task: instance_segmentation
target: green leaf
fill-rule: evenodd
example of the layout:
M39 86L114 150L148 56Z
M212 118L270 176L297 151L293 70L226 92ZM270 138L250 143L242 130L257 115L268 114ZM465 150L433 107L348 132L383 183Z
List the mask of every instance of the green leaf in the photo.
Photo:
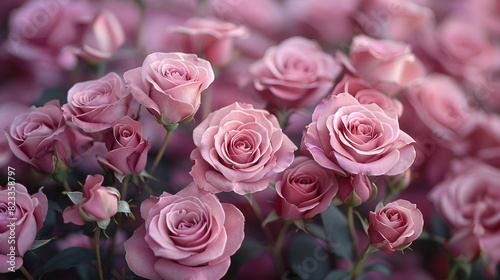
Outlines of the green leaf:
M131 213L131 210L129 205L126 201L120 200L118 203L118 207L117 212L126 213Z
M54 238L42 240L35 240L29 250L34 250L50 242L51 240L56 239L58 238L56 237L54 237Z
M82 263L89 262L95 259L96 256L94 251L88 248L82 247L71 247L60 251L43 266L43 270L44 274L55 271L60 270L72 268Z
M386 275L390 275L391 274L391 270L385 265L380 263L375 263L375 264L365 267L363 271L365 272L372 271L376 271L382 273Z
M312 235L321 239L325 241L327 240L327 235L324 229L320 226L316 224L312 223L308 223L307 225L306 223L305 229Z
M123 175L116 172L114 173L116 178L118 179L120 183L123 183L123 181L125 178L126 176L127 178L128 174L127 175Z
M321 213L321 217L322 221L326 234L326 239L333 253L338 256L347 260L350 260L352 253L352 241L351 237L349 233L348 222L346 217L343 212L336 207L328 207L325 211Z
M363 227L364 232L367 234L368 234L369 223L365 217L364 219L358 211L354 211L354 212L357 216Z
M264 220L261 225L261 227L263 227L267 224L276 220L279 220L280 218L275 210L273 210Z
M325 280L350 280L351 278L349 271L343 270L333 270L335 271L331 271L324 279Z
M70 199L75 205L79 203L83 200L83 196L82 192L67 192L67 194Z
M329 253L318 243L316 238L312 236L303 234L300 234L294 238L289 246L288 253L288 262L292 270L302 279L323 279L331 269L331 261Z
M98 228L105 229L106 229L109 224L111 219L109 218L106 220L96 221L98 226L100 227Z

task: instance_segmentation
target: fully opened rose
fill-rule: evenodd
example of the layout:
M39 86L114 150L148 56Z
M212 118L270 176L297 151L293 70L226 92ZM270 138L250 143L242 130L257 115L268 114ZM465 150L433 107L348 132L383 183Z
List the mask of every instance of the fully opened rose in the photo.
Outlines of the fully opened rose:
M197 147L191 154L191 159L195 162L190 173L200 187L211 192L234 191L239 194L253 193L265 189L270 181L270 177L282 171L292 163L296 147L280 128L277 118L264 110L254 109L252 105L246 104L234 103L210 114L193 132L193 139Z
M173 53L152 53L146 57L141 67L136 68L128 71L124 74L124 78L134 97L138 102L144 106L161 122L165 124L173 124L185 120L194 115L200 106L201 92L207 88L214 81L214 74L209 62L199 58L195 54Z
M213 280L222 278L228 270L230 263L230 258L240 247L244 237L244 216L234 205L220 202L216 196L200 189L193 183L175 195L164 193L159 197L152 197L144 201L141 205L141 215L145 222L140 228L136 230L131 238L125 242L126 258L129 267L139 276L150 279L180 280L189 279L200 279Z
M416 157L415 148L410 144L415 141L399 128L396 112L386 112L375 104L362 104L348 93L342 93L323 100L316 108L313 114L313 122L307 126L302 141L301 149L305 154L309 154L321 165L342 175L362 173L369 176L388 175L395 175L403 172L410 167Z

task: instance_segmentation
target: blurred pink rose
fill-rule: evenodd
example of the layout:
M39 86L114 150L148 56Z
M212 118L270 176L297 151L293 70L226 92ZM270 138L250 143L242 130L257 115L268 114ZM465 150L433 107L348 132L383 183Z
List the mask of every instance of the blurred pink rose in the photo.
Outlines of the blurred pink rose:
M32 165L37 171L50 174L63 171L59 169L70 165L71 161L82 153L89 149L91 143L89 138L72 129L66 125L61 108L58 102L54 100L47 103L44 106L37 108L33 106L27 112L16 117L13 122L10 128L6 129L5 134L9 142L10 147L15 155L20 159ZM56 159L58 155L60 160Z
M500 36L500 27L498 24L498 18L500 18L500 3L495 0L465 0L465 6L468 12L470 12L474 19L473 22L480 22L490 30Z
M420 61L411 51L411 46L398 41L388 40L379 40L368 37L364 35L359 35L353 38L349 53L349 59L339 52L338 55L342 60L347 69L355 75L367 81L372 85L379 85L379 88L388 89L390 94L396 94L398 89L408 86L412 82L425 75L425 70L423 65Z
M126 258L128 265L135 274L150 279L164 279L169 280L198 279L212 280L223 278L230 265L230 258L240 247L244 237L244 215L232 204L220 203L217 197L198 188L193 182L186 188L175 195L164 193L159 197L150 197L141 204L141 215L145 222L140 228L136 230L131 238L125 242Z
M122 117L128 114L133 98L121 77L114 73L110 73L96 80L92 80L78 83L71 87L68 92L68 103L62 106L63 114L66 120L70 121L85 132L90 133L98 132L110 128L112 123Z
M401 250L407 247L410 243L418 238L422 232L423 228L423 216L419 209L413 204L408 201L400 199L396 201L389 203L382 208L375 212L370 211L369 216L369 221L370 225L368 229L368 233L370 237L370 244L375 247L385 252L394 254L396 250Z
M200 187L211 192L234 191L239 194L253 193L265 189L268 185L271 176L284 170L293 162L294 152L297 148L281 130L277 118L264 110L254 109L252 105L246 104L234 103L212 113L201 123L195 129L193 133L194 142L197 147L191 154L191 159L195 162L190 173Z
M268 102L278 108L296 108L305 107L317 104L320 100L326 96L331 89L336 78L341 70L340 66L331 55L324 53L318 43L301 37L293 37L284 41L279 45L268 49L263 59L256 62L250 66L250 72L253 78L253 88L260 98Z
M33 243L37 233L42 227L48 211L48 201L46 196L42 192L41 187L36 194L30 196L25 186L9 181L8 187L0 188L0 241L0 269L0 273L5 273L9 272L12 266L16 270L20 268L23 263L22 256L29 250ZM12 197L15 197L15 206L12 205ZM15 229L14 239L10 239L13 236L11 230ZM14 251L10 248L15 247ZM14 240L14 243L9 241Z
M169 29L173 32L183 34L180 40L182 45L182 51L186 53L194 53L206 58L213 66L223 66L229 63L234 54L234 40L240 38L245 38L248 34L246 29L242 26L238 26L229 22L224 22L215 20L199 18L191 18L182 26L176 26Z
M325 98L316 108L312 117L312 122L307 126L302 140L301 151L305 154L310 154L319 164L344 176L361 173L369 176L388 175L395 175L403 172L410 167L415 158L415 148L410 144L415 141L404 132L400 130L396 113L388 114L375 104L362 104L347 92Z
M338 189L338 184L334 173L317 164L314 160L304 156L300 156L295 158L293 163L283 172L278 175L275 185L278 196L276 202L276 211L279 216L285 219L309 219L322 212L329 206Z
M158 119L167 124L172 124L185 120L194 115L200 106L201 92L207 88L214 81L214 74L209 62L199 58L195 54L173 53L154 53L147 56L142 66L128 71L124 75L125 82L131 89L133 96L153 114Z
M67 207L63 212L64 223L73 223L79 225L84 225L86 221L104 221L109 219L117 213L119 197L117 190L102 186L104 179L103 175L97 174L95 175L88 175L82 188L81 198L80 202L72 206Z
M112 129L112 133L108 134L106 141L106 145L108 152L103 156L97 156L99 163L122 175L131 174L140 174L144 169L146 165L148 152L151 146L148 140L144 139L142 135L142 123L132 120L130 117L126 116L113 123Z
M356 207L367 201L372 198L373 192L373 187L371 182L368 176L359 173L348 177L341 177L339 180L339 184L338 197L348 206Z

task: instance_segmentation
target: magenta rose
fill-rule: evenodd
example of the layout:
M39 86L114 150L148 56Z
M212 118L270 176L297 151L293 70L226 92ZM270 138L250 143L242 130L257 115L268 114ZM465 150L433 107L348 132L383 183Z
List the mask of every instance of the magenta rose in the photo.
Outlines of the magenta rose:
M268 49L263 59L256 62L250 66L250 72L253 78L253 88L260 98L279 108L297 108L309 106L316 104L329 93L337 76L340 72L341 68L332 56L323 52L320 46L316 42L300 37L293 37L284 41L279 45Z
M234 191L239 194L253 193L265 189L270 181L271 176L284 170L292 163L296 147L280 128L277 118L266 110L254 109L252 105L246 104L234 103L212 113L199 125L195 129L193 133L194 144L198 147L190 154L194 164L190 173L200 187L211 192Z
M355 207L360 205L365 202L371 199L374 194L373 186L369 178L363 174L359 173L358 174L352 175L348 177L341 177L339 180L339 185L338 196L347 206L351 206Z
M368 233L370 237L370 244L375 247L385 252L394 254L396 250L402 250L408 247L411 243L419 237L423 229L423 216L419 209L413 204L408 201L402 199L389 203L375 212L370 211L369 216L369 224Z
M104 179L102 175L99 174L95 175L88 175L82 188L83 193L77 192L72 192L68 194L75 205L66 208L63 213L64 223L73 223L79 225L84 225L88 221L109 221L109 219L117 213L118 209L119 194L116 189L102 186Z
M317 164L314 160L304 156L300 156L295 158L292 164L283 172L278 175L275 185L278 196L276 202L276 211L279 216L286 219L309 219L322 212L329 206L338 189L338 184L334 173Z
M0 241L0 269L0 273L12 272L20 268L23 263L22 256L29 250L33 243L37 233L42 227L48 211L48 202L47 198L42 192L42 187L36 194L30 195L25 186L17 183L9 182L8 187L0 188ZM10 233L13 229L15 234ZM15 200L11 200L14 196Z
M124 74L124 78L132 93L136 100L148 109L150 113L162 122L166 124L172 124L185 120L194 115L200 106L201 92L207 88L214 81L214 74L209 62L199 58L195 54L173 53L154 53L147 56L142 66L128 71Z
M179 41L181 42L183 51L187 53L196 53L205 57L213 66L223 66L229 63L234 54L234 40L240 38L244 38L248 35L248 31L242 26L238 26L232 23L200 18L191 18L186 22L184 26L171 27L171 31L183 35Z
M224 276L230 265L230 258L240 247L244 237L244 216L233 204L221 203L215 195L201 190L193 183L175 195L164 193L159 197L152 197L144 201L141 205L141 215L145 222L140 228L136 230L131 238L125 242L126 258L128 265L134 273L144 278L153 279L179 280L188 279L219 279Z
M91 144L90 139L82 134L66 125L61 108L58 102L54 100L47 103L43 106L38 108L32 107L25 113L16 117L10 127L5 132L7 138L11 149L18 158L32 165L37 171L50 174L54 172L60 172L66 167L70 165L71 161L89 148Z
M140 174L144 169L146 165L148 152L151 146L149 140L144 139L142 135L142 124L126 116L113 123L112 133L108 134L106 141L106 146L108 151L103 157L98 155L98 161L103 165L122 175L131 174Z
M396 114L389 115L376 104L362 104L349 93L342 93L325 99L317 106L313 114L313 122L307 126L302 139L301 151L305 154L310 154L319 164L344 176L361 173L369 176L388 175L395 175L403 172L410 167L416 157L415 148L410 144L415 141L404 132L400 130Z
M133 98L122 79L115 73L110 73L98 79L78 83L71 87L68 93L68 103L62 106L63 114L66 120L70 121L85 132L90 133L98 132L110 128L112 123L123 116L127 115Z

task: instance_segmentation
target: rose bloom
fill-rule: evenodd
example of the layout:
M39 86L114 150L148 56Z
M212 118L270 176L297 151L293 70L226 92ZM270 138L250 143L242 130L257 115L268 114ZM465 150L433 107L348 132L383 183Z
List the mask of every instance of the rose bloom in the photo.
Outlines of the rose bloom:
M72 206L67 207L63 212L64 223L73 223L79 225L85 225L86 220L93 221L104 221L109 219L117 213L118 207L119 195L115 189L101 186L105 178L101 175L98 174L94 175L88 175L82 188L81 198L82 198L80 202Z
M124 74L124 78L132 93L136 100L144 106L158 119L167 124L172 124L185 120L194 115L200 106L201 92L207 88L214 81L214 74L209 62L199 58L195 54L173 53L154 53L147 56L142 66L128 71Z
M12 270L8 270L15 263L15 270L19 269L23 263L22 256L29 250L33 243L37 233L42 227L48 211L48 202L47 198L42 192L42 187L36 194L30 195L25 186L17 183L9 182L8 187L0 188L0 240L3 240L0 243L0 273L6 273ZM15 239L10 239L12 236L11 231L13 227L8 226L15 222ZM15 196L15 208L12 213L11 198ZM11 246L15 248L15 257L10 256L11 250ZM7 242L11 240L15 240L15 243ZM16 219L15 221L9 220L13 218Z
M55 171L60 173L61 166L69 166L72 160L90 148L90 139L67 126L64 120L62 111L58 101L54 100L46 103L44 106L37 108L33 106L27 112L16 117L10 127L5 132L7 138L11 149L18 158L32 165L37 171L50 174Z
M301 151L305 154L309 154L322 166L332 170L343 176L361 173L369 176L388 175L395 175L403 172L410 167L416 157L415 148L410 144L415 141L404 132L400 130L396 114L389 115L375 104L362 104L348 93L342 93L325 99L317 106L313 114L313 121L307 126L302 139Z
M315 105L328 94L336 78L340 72L341 68L336 62L334 58L328 54L324 53L318 43L301 37L293 37L284 41L279 45L268 49L263 59L256 62L250 66L250 72L253 78L253 88L259 97L278 108L297 108Z
M314 160L304 156L300 156L295 158L293 163L283 172L278 175L275 185L278 196L276 202L276 211L279 216L285 219L309 219L322 212L329 206L338 189L338 184L334 173L317 164Z
M190 173L200 187L211 192L234 191L239 194L253 193L265 189L270 181L270 177L284 170L293 162L294 152L297 148L280 128L277 118L265 110L254 109L252 105L246 104L234 103L212 113L194 129L193 136L194 142L197 147L191 154L194 165Z
M184 26L178 26L170 28L172 32L183 34L181 41L183 51L187 53L196 53L207 58L206 59L214 66L223 66L229 63L234 53L234 40L240 38L244 38L248 35L247 31L244 27L236 25L232 23L200 18L191 18L186 22Z
M85 132L90 133L98 132L110 128L112 123L122 117L127 115L133 98L121 77L112 72L96 80L92 80L78 83L72 86L68 92L68 103L62 106L63 114L66 120L70 121Z
M385 252L394 254L396 250L401 250L407 247L410 243L418 238L422 232L423 226L423 216L419 209L413 204L408 201L400 199L396 201L387 204L387 205L375 212L370 211L369 216L369 224L368 233L370 237L370 244L375 247Z
M480 251L484 252L489 261L489 266L486 272L491 276L496 275L496 267L500 262L500 257L497 252L500 248L500 221L497 216L500 211L500 191L498 185L500 178L500 170L476 160L467 159L460 161L454 161L451 166L451 170L447 175L446 179L437 185L430 195L431 199L440 215L451 227L453 231L447 245L452 253L457 257L461 255L472 261L479 256Z
M144 139L142 135L142 124L126 116L113 123L112 133L108 134L106 140L106 146L109 152L104 155L104 157L98 156L99 163L122 175L131 174L140 174L144 169L146 165L148 152L151 146L149 140Z
M140 228L136 230L131 238L125 242L126 258L128 265L135 274L148 279L170 279L174 280L193 279L220 279L227 271L230 265L230 258L240 247L244 237L244 216L234 205L220 202L215 195L201 190L193 183L175 195L164 193L159 197L150 197L141 204L141 215L145 222Z
M347 206L351 206L355 207L358 206L372 198L373 192L373 188L372 184L370 180L367 175L361 174L357 174L347 177L341 177L339 180L339 187L338 196Z

